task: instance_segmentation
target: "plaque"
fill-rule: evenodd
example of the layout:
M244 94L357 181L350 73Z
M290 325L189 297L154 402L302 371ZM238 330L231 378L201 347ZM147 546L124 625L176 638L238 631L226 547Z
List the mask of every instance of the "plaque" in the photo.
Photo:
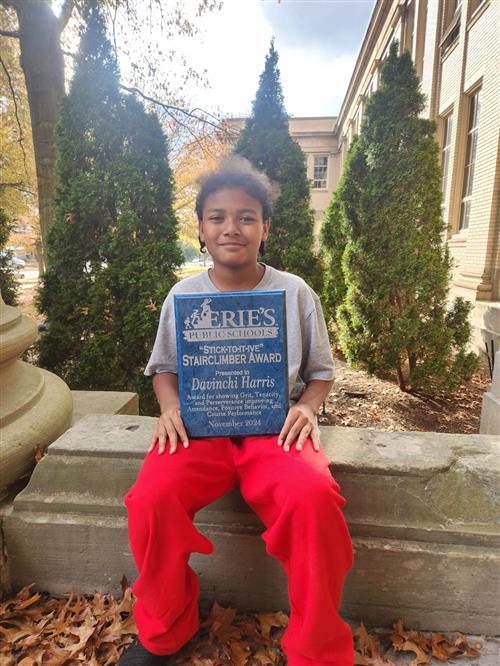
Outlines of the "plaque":
M174 296L179 386L181 413L189 437L239 436L262 434L279 434L288 412L288 385L285 290L266 291L223 292L202 294L183 294Z

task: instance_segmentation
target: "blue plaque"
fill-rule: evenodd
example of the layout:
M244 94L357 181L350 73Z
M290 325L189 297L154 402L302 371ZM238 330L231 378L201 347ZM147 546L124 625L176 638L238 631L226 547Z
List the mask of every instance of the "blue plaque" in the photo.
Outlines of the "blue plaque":
M273 291L254 291L175 295L174 299L181 415L190 437L238 436L260 434L276 434L280 432L288 411L288 385L285 290Z

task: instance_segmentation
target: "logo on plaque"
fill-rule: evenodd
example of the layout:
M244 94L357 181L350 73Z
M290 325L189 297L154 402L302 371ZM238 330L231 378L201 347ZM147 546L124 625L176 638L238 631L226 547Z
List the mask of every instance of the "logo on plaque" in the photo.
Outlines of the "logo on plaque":
M212 297L205 297L199 307L195 307L192 312L184 321L183 339L189 341L217 340L241 338L278 338L279 331L276 320L276 308L266 308L261 306L257 309L217 310L211 309Z
M279 433L288 412L288 373L287 369L285 291L258 292L252 291L195 295L187 294L173 296L175 308L181 413L189 435L193 437L230 436Z

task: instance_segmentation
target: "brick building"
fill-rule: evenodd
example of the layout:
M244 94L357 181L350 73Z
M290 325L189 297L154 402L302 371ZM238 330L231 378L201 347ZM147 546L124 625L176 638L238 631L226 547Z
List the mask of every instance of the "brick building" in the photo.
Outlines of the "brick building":
M443 169L443 213L448 225L447 239L455 264L450 296L462 295L473 302L474 343L478 350L485 351L484 343L495 339L495 348L500 350L500 225L498 204L500 184L500 0L377 0L341 110L335 124L339 152L332 155L332 163L338 158L342 166L352 136L358 131L366 100L378 86L381 68L392 40L398 40L404 50L410 50L427 102L424 115L436 121ZM332 164L334 174L342 170Z
M436 121L443 169L443 213L448 225L447 240L455 263L450 297L461 295L473 302L474 343L477 350L485 352L485 342L495 341L495 348L500 350L500 221L499 216L500 160L500 0L377 0L341 109L337 117L290 118L290 132L305 152L318 234L324 213L338 182L350 142L359 129L367 99L378 87L382 65L394 40L398 40L403 50L410 50L426 99L425 116ZM242 126L243 119L232 119L236 126Z

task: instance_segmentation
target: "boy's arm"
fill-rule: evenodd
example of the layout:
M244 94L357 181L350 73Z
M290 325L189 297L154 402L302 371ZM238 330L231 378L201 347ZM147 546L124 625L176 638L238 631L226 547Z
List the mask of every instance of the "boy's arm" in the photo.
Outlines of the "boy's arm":
M167 372L165 373L158 373L153 376L153 387L160 407L161 415L156 425L151 441L148 452L152 451L158 441L158 455L164 452L167 439L170 443L170 454L175 453L179 439L186 449L189 445L187 434L180 413L180 404L178 388L178 378L176 374Z
M285 451L289 451L292 443L297 440L296 446L297 450L301 450L306 439L310 437L312 441L314 449L318 452L320 447L319 431L316 418L316 413L323 402L328 395L335 380L311 380L307 385L301 397L296 404L289 409L285 422L278 438L278 445L283 446Z

